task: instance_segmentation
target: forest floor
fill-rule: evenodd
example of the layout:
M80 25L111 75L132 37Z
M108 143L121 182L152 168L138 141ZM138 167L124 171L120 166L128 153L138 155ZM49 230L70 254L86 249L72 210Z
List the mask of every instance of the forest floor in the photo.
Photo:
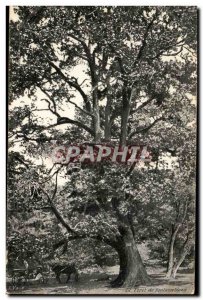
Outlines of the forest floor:
M59 285L54 278L50 278L46 284L40 284L36 282L32 283L32 285L25 287L20 287L14 290L8 288L8 294L26 294L28 295L39 294L43 295L48 294L70 294L74 295L81 294L83 295L88 294L97 295L108 294L112 295L117 294L152 294L194 294L194 272L183 268L180 269L176 279L171 280L165 279L165 269L158 267L156 268L148 267L147 270L152 280L151 286L140 286L136 288L130 289L118 288L114 288L110 287L110 281L115 278L118 273L119 267L115 266L116 267L106 267L103 272L85 273L81 273L79 280L76 284L74 281L70 280L68 284L63 283ZM62 277L62 281L63 280L66 279Z

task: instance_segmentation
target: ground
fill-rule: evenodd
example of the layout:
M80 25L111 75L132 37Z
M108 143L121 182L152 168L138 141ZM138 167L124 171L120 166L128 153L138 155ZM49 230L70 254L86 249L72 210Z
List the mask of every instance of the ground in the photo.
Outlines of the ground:
M24 288L19 288L13 291L8 287L8 294L28 294L26 295L34 294L97 294L95 295L104 294L194 294L194 271L188 270L181 268L175 280L167 280L165 277L165 269L159 267L155 268L157 269L148 267L147 270L152 280L152 285L147 287L145 286L140 286L136 288L131 289L117 288L110 288L110 281L118 274L119 266L112 267L104 268L103 272L83 273L80 274L80 280L76 283L72 280L67 284L58 284L54 278L50 278L47 284L39 284L36 282L31 285Z

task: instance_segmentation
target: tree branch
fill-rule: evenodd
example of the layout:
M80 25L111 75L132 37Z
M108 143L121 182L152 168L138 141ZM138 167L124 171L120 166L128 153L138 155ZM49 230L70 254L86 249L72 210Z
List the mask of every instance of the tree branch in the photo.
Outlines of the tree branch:
M175 56L182 52L183 48L182 46L181 49L176 52L169 54L171 53L168 53L164 54L165 50L161 51L158 55L152 58L152 59L157 58L160 56Z
M91 105L89 101L87 96L79 84L70 80L68 77L66 77L59 67L56 66L51 60L47 59L49 63L57 72L63 79L66 82L72 87L76 89L81 95L84 101L86 106L86 110L90 112L91 112Z
M59 119L58 117L57 124L57 125L66 124L72 124L77 126L83 129L88 132L93 136L94 135L94 131L90 128L84 124L79 121L70 119L71 118L65 117L60 117Z
M142 129L134 131L133 132L129 134L128 139L132 138L134 135L141 133L145 133L150 130L150 129L156 125L156 123L160 121L161 120L165 120L163 119L165 118L161 117L157 119L148 126Z
M184 42L184 39L180 41L175 44L170 45L166 47L156 55L155 56L150 58L150 59L154 59L157 58L162 55L165 56L174 56L180 53L183 49L184 44L180 44ZM180 51L177 52L170 55L171 54L164 54L165 51L171 51L169 50L173 48L174 47L181 47Z
M39 84L38 86L43 93L49 98L53 105L54 109L54 110L51 109L50 102L48 100L44 99L49 105L49 110L58 117L60 117L59 113L58 113L56 108L56 104L54 100L49 94L46 90L44 90Z
M59 168L56 173L55 184L55 186L54 191L52 197L52 199L53 201L57 192L58 184L58 175L60 168Z
M90 69L91 76L93 85L94 87L96 83L96 76L94 62L95 64L94 58L94 54L92 58L92 56L89 48L86 44L85 41L79 38L73 34L70 33L67 35L76 40L82 45L86 55L87 59Z
M57 218L60 222L67 230L69 232L77 235L77 231L76 233L69 224L65 221L60 213L56 207L53 202L53 199L51 199L47 192L40 186L40 189L44 194L46 196L52 210Z
M58 117L56 118L60 118L60 116L56 111L51 108L51 105L48 99L43 98L43 99L40 100L43 101L43 100L48 103L48 110L53 114L56 116Z
M94 117L94 115L86 110L83 109L75 103L69 99L68 102L72 104L82 112L92 117Z
M133 113L137 113L136 112L141 109L154 100L154 97L150 98L148 100L143 103L138 107L134 110L130 111Z
M156 12L153 17L150 23L147 25L146 30L144 34L143 41L142 39L142 44L140 48L137 56L135 61L133 65L133 67L135 67L138 61L139 61L143 54L144 48L146 47L146 43L149 31L151 28L157 16L157 12Z

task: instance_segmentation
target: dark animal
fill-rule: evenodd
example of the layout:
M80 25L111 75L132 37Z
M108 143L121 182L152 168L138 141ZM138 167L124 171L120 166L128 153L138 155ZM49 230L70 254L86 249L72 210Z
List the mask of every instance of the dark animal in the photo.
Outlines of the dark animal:
M76 268L74 262L73 264L61 265L54 265L52 268L53 272L56 274L56 278L59 283L61 283L60 275L62 274L66 274L67 276L66 284L70 280L71 274L74 274L76 283L78 280L78 272Z

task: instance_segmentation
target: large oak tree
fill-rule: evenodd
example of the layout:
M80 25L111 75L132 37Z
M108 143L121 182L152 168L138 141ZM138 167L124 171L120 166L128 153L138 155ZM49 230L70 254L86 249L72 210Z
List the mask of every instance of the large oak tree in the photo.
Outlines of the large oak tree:
M16 7L16 15L10 22L9 47L9 100L11 104L9 126L9 131L12 148L18 143L24 148L25 161L21 160L27 170L30 182L41 191L61 225L67 230L70 239L90 237L105 242L117 250L120 261L120 274L113 284L131 287L140 284L150 284L150 279L145 269L136 244L135 218L140 213L137 207L139 202L147 202L153 184L159 182L163 188L160 178L167 178L168 174L159 161L166 155L176 157L179 167L184 153L189 153L187 159L189 165L195 150L193 143L195 139L194 129L195 109L194 99L196 94L196 34L197 12L194 7L25 7ZM143 169L134 164L127 169L122 166L105 164L89 165L68 174L64 172L67 167L55 165L49 173L44 166L35 165L35 159L39 157L51 140L64 140L94 143L106 142L119 144L123 146L132 143L151 145L154 163ZM68 178L61 196L57 198L58 177ZM28 155L32 158L33 170L26 162ZM156 196L159 201L159 189L154 185ZM75 107L75 115L70 113L70 107ZM65 206L60 205L64 200ZM47 180L52 173L51 180ZM63 242L68 242L66 237Z

